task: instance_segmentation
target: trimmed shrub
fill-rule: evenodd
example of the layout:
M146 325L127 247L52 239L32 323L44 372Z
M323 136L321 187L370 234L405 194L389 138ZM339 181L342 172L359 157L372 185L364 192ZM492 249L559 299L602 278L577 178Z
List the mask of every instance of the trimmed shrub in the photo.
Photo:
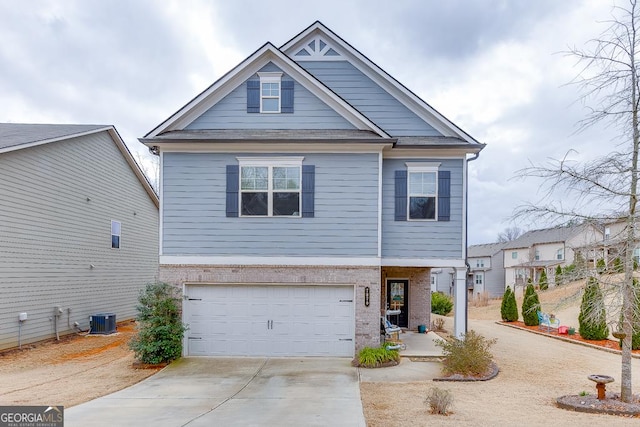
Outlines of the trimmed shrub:
M446 316L452 311L453 307L453 303L452 298L448 296L441 292L432 292L431 295L431 312L437 314Z
M187 328L181 323L181 302L179 289L167 283L148 284L139 294L137 309L138 334L129 342L129 347L134 351L136 359L146 364L157 364L173 361L181 356L183 335Z
M599 274L603 274L606 270L606 264L604 259L602 258L601 258L597 260L596 266L596 270Z
M435 344L442 348L444 357L443 363L443 371L445 375L450 375L459 374L465 376L482 376L488 373L491 366L493 356L490 351L490 347L497 341L495 339L489 340L472 330L463 335L463 339L454 338L450 341L439 341Z
M540 309L540 305L539 298L534 288L533 284L530 281L526 288L523 300L522 307L522 314L525 325L530 326L535 326L539 325L539 321L537 313Z
M397 362L400 358L399 351L386 348L387 344L386 343L377 348L365 347L358 354L358 366L368 368L376 368L391 362Z
M514 293L508 285L503 297L501 307L501 317L503 321L509 322L518 321L518 316L517 304Z
M540 290L547 290L549 286L548 281L546 270L546 269L547 268L543 269L540 277L538 282Z
M426 401L430 408L430 412L433 414L448 415L449 409L453 402L453 395L449 390L441 389L437 387L432 387L427 395Z
M563 271L561 266L559 265L558 265L555 270L555 282L556 286L562 285L563 283L562 271Z
M578 320L579 324L579 333L584 339L591 340L602 340L608 338L609 332L606 322L606 313L603 295L599 286L598 278L590 277L587 282L582 299Z

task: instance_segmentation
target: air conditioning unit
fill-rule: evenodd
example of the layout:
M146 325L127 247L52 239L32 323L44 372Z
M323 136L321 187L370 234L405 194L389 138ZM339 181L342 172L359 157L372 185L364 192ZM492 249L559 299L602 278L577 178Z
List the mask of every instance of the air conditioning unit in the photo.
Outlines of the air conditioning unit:
M115 313L101 313L90 316L89 320L90 322L90 334L111 334L116 332L116 317Z

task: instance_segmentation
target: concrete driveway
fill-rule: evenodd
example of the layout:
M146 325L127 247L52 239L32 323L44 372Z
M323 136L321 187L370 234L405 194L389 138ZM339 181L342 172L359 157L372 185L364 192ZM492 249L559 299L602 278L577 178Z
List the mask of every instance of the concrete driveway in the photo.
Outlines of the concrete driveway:
M349 359L339 358L183 358L143 382L123 390L65 410L65 426L138 426L142 425L165 426L220 426L325 425L365 426L360 396L357 369L352 367Z

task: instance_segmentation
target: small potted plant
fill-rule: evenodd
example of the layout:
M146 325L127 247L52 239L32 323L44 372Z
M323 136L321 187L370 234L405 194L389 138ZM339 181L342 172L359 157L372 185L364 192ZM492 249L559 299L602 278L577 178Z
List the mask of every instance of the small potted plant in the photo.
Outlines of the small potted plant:
M576 332L574 327L569 327L567 332L569 336L570 335L575 335L575 331Z

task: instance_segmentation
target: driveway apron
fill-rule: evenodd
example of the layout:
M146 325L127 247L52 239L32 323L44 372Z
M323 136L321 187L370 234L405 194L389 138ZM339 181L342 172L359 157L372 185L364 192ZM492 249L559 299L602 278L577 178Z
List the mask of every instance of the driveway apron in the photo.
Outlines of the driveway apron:
M360 396L357 370L351 366L348 358L184 358L173 363L157 374L136 385L120 391L65 410L65 423L66 427L81 426L138 426L142 425L165 426L219 426L328 425L365 426Z

